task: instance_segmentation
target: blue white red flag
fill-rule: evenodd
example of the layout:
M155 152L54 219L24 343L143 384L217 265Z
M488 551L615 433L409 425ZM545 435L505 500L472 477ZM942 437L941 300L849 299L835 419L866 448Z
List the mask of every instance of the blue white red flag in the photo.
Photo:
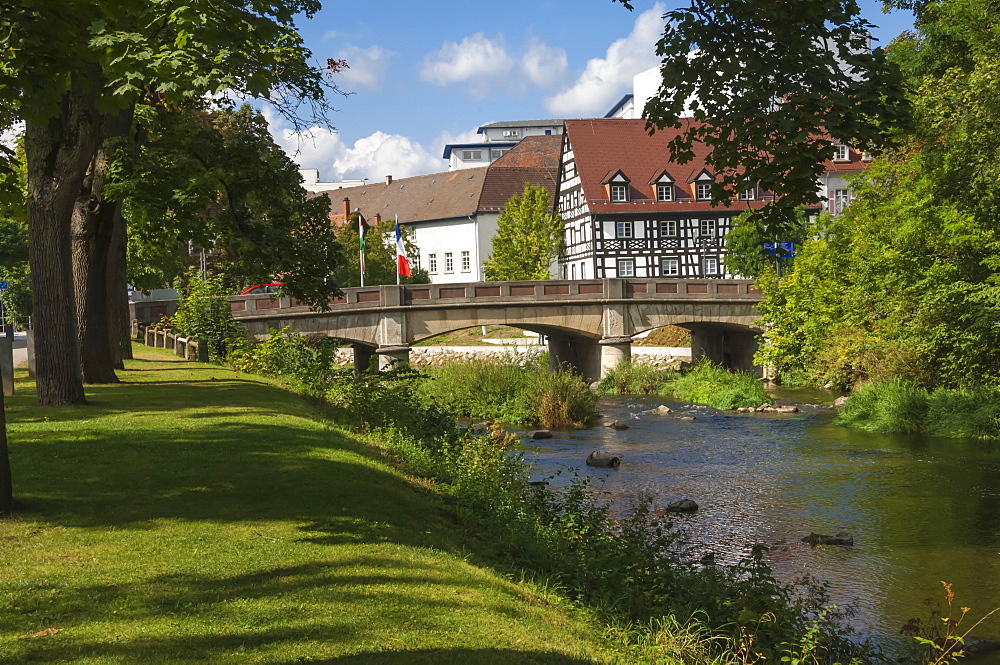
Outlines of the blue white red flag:
M397 253L397 261L398 275L407 277L411 276L411 271L402 236L400 224L397 216L395 230Z

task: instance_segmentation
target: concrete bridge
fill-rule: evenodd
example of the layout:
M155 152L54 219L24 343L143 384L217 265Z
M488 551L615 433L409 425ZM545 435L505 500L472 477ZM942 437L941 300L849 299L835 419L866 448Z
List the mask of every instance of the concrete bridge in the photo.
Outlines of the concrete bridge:
M567 280L410 285L387 285L344 289L344 296L331 301L329 312L313 311L289 298L272 299L269 295L230 297L232 314L255 336L265 337L270 329L289 327L300 334L336 337L353 343L356 368L368 368L372 355L380 356L380 368L408 361L410 344L447 332L482 325L507 325L546 335L552 364L569 363L588 379L596 379L630 356L632 335L673 323L692 332L692 358L706 357L732 368L759 372L751 360L756 349L754 305L761 297L750 281L717 279L699 280L659 278L645 279L612 278L596 280Z

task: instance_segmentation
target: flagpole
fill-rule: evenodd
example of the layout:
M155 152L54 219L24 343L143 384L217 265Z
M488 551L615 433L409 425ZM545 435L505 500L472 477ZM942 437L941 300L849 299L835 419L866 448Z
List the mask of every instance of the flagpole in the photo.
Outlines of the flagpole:
M401 285L401 277L399 267L399 260L397 254L397 260L396 281L397 285ZM398 212L395 216L395 225L397 230L399 229Z
M365 287L364 279L365 275L365 240L364 236L365 228L362 216L359 211L358 215L359 233L359 258L360 280L360 286Z

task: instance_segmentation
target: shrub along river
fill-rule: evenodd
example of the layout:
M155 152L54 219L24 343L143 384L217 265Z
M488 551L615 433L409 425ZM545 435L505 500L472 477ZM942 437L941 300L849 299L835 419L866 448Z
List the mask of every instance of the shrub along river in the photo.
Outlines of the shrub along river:
M645 396L603 397L598 406L601 422L619 419L631 427L620 432L605 426L554 434L554 438L523 443L525 458L534 464L533 479L543 479L568 466L594 478L594 487L620 506L632 496L651 493L660 507L675 499L691 498L701 506L697 512L672 519L686 532L698 555L714 551L717 562L734 562L758 543L770 547L767 559L779 579L789 582L806 574L829 583L834 603L857 610L851 622L862 637L869 637L893 652L907 641L898 631L910 617L929 622L931 609L944 607L943 580L953 584L956 607L972 607L966 626L1000 605L1000 443L898 435L879 435L833 425L834 408L807 404L795 415L737 414ZM800 540L811 532L831 534L844 530L854 535L854 546L810 546ZM598 449L622 458L618 469L585 467L586 455ZM972 634L1000 640L1000 611ZM781 401L798 403L817 394L789 391ZM659 416L651 410L666 403L675 413ZM1000 663L998 653L977 659L976 663ZM680 420L681 415L694 415L696 420ZM553 483L570 475L564 471Z

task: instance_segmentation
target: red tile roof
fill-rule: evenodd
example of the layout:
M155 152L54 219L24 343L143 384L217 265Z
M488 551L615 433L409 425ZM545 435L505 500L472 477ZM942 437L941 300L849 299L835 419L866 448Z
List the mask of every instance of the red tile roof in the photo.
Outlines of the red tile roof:
M644 119L598 119L567 120L565 124L567 138L573 151L576 166L590 210L595 213L651 211L709 210L715 207L708 201L695 201L692 182L705 170L711 175L713 170L705 161L709 149L701 143L693 146L694 159L684 164L672 162L668 143L687 128L658 130L650 136ZM629 179L629 194L627 203L610 203L608 190L602 182L619 170ZM651 181L660 176L665 170L674 182L674 202L657 202ZM857 171L865 167L858 153L852 149L850 163L826 162L831 171ZM758 192L757 200L749 202L733 200L726 209L739 210L762 207L773 195L766 192Z
M556 197L562 137L557 135L539 135L526 137L504 155L489 166L478 209L483 212L498 212L503 209L511 196L522 194L526 183L545 188L548 192L554 208Z

